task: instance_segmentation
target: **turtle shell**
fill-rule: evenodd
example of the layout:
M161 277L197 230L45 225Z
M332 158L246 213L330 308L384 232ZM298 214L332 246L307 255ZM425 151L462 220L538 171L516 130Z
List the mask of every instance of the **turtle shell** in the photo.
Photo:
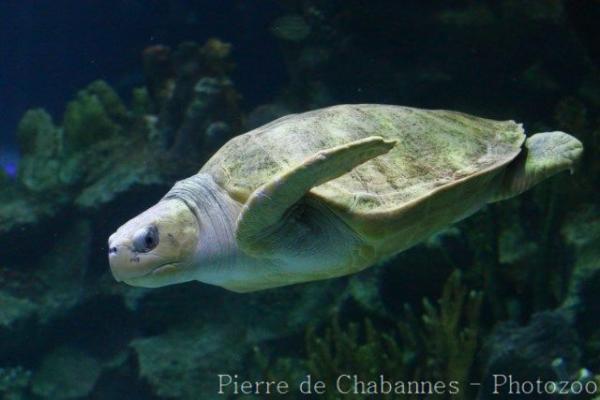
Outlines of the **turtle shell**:
M397 144L390 152L360 165L348 173L312 189L309 196L323 202L342 217L361 235L380 237L389 232L407 227L409 236L421 236L414 230L424 216L434 220L428 230L460 218L489 197L492 178L520 153L525 136L521 125L511 121L498 121L476 117L459 112L440 110L427 110L398 106L361 104L336 106L298 114L288 115L230 140L207 162L200 172L207 173L236 200L244 203L253 191L283 171L302 163L304 159L321 150L371 136L397 140Z

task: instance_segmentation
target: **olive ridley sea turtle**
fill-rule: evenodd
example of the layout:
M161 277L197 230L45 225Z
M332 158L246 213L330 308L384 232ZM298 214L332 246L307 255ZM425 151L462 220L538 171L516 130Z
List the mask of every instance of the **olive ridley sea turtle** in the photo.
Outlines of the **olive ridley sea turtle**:
M246 292L351 274L380 262L416 244L441 229L472 214L487 204L517 195L548 177L573 166L583 151L582 142L563 132L545 132L526 137L521 125L512 121L495 121L452 111L420 109L396 106L363 104L359 105L341 105L283 117L231 140L212 156L196 175L180 181L155 205L122 226L109 238L109 262L115 279L135 286L154 287L196 280L239 292Z

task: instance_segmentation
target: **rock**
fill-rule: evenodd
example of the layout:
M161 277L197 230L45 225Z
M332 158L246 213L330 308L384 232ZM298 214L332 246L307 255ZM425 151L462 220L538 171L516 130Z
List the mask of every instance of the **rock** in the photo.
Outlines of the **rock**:
M52 342L52 338L45 334L48 329L52 330L52 324L65 318L77 307L98 293L91 290L85 290L85 276L89 267L92 236L92 229L89 221L81 219L73 222L65 228L56 226L53 231L57 236L52 247L44 250L45 254L35 260L35 266L19 264L15 260L5 271L0 268L0 283L3 289L0 293L0 358L6 355L21 357L31 357L30 353ZM32 261L27 258L27 264ZM3 281L3 275L8 278Z
M81 351L70 347L61 347L47 354L43 360L40 369L34 373L32 387L33 393L42 398L56 400L80 398L86 396L92 391L101 372L101 365L97 360Z
M512 375L514 382L535 381L539 379L547 381L565 378L558 376L552 363L561 358L567 375L571 375L579 369L581 354L579 339L577 334L572 325L572 317L564 310L543 312L534 315L527 326L520 327L511 322L503 324L488 338L484 347L484 352L487 360L478 399L507 398L508 385L499 389L499 395L494 395L494 386L493 375ZM538 399L545 399L547 395L537 396L533 394L527 398Z
M151 337L135 339L131 344L137 356L141 376L151 385L155 394L159 396L187 399L197 399L200 392L203 399L217 398L218 373L243 373L246 359L253 355L253 346L258 345L268 351L269 342L305 333L306 326L310 323L319 323L335 309L346 296L344 288L346 284L344 280L330 280L308 285L293 286L284 291L265 291L242 296L217 289L213 291L206 288L188 285L185 298L193 297L202 307L183 305L170 299L178 299L182 292L182 288L167 288L150 292L139 302L137 312L147 316L157 322L144 321L153 325L172 326L167 332ZM171 312L174 307L178 307L177 315Z
M210 393L217 394L218 374L240 369L242 359L247 350L245 342L241 331L232 329L226 325L208 324L186 326L175 329L164 335L134 340L131 344L137 355L140 371L140 376L152 386L157 395L170 398L197 399L200 392L204 398L210 398Z
M30 317L35 310L35 307L33 303L27 299L23 298L18 298L6 293L0 292L0 327L11 327L15 321L18 321Z
M84 278L88 268L92 242L92 230L91 223L87 220L82 219L75 221L61 234L51 252L42 256L35 273L37 279L44 290L35 296L39 315L39 323L45 324L68 313L88 296L94 293L86 293L83 286Z

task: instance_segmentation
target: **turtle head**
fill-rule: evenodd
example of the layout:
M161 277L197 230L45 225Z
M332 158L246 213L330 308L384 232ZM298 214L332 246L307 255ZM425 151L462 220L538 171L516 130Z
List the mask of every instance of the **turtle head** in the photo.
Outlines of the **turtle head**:
M133 286L150 287L159 287L194 279L191 266L197 247L200 228L194 213L184 202L176 199L165 199L129 221L119 228L109 239L108 243L110 267L113 275L117 281L122 281Z

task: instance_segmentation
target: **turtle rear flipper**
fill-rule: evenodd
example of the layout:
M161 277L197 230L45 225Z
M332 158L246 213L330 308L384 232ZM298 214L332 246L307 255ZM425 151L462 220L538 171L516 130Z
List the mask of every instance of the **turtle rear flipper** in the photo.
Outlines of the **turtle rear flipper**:
M500 187L493 201L503 200L520 194L545 179L557 173L567 169L573 171L573 166L580 157L583 151L583 146L581 142L569 134L557 131L534 134L526 140L523 152L508 166Z
M305 196L310 189L340 176L350 171L357 166L373 158L386 153L393 147L396 142L392 140L386 140L377 136L373 136L343 145L320 151L309 157L297 166L277 175L267 183L255 190L244 206L237 222L236 239L241 249L249 253L264 255L273 251L277 242L284 241L286 245L304 236L302 224L298 223L298 230L286 225L286 213ZM293 221L297 223L302 221Z

